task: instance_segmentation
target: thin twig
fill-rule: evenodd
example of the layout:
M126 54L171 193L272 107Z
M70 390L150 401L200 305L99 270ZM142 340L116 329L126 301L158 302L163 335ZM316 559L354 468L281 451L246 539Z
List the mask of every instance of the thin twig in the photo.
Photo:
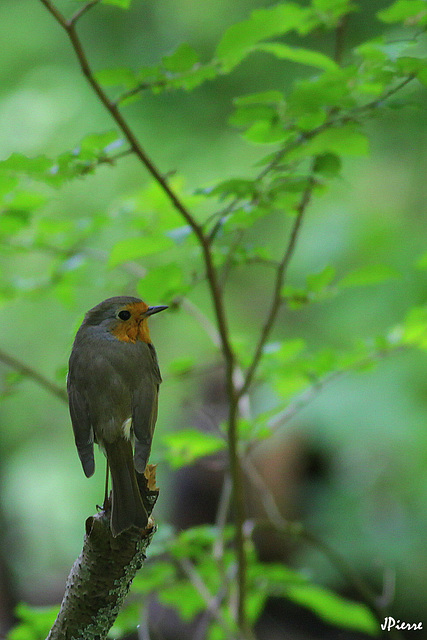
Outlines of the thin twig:
M239 396L245 395L250 386L261 358L265 344L269 336L283 301L281 291L283 287L288 266L293 255L304 214L311 199L312 191L315 184L315 180L312 174L310 178L297 209L297 213L282 260L281 260L277 269L272 298L269 311L263 327L250 365L246 373L246 376L243 384L239 390Z
M282 516L272 492L253 462L250 456L246 456L243 462L244 467L250 480L255 486L262 501L268 519L273 526L275 530L283 534L294 536L307 542L323 553L338 571L352 586L380 623L384 620L384 610L378 606L376 596L371 589L350 566L341 555L312 533L307 531L302 524L289 521Z
M100 2L100 0L90 0L78 10L76 12L70 19L69 22L70 25L75 25L80 18L89 10L94 6Z
M205 235L202 227L172 188L142 147L133 131L119 110L118 105L111 101L95 78L83 47L75 29L75 25L67 21L50 0L40 0L67 33L84 75L95 93L124 135L135 154L167 196L174 207L182 216L194 233L201 247L209 287L217 323L226 370L226 387L229 404L229 429L228 448L230 471L232 480L235 511L235 542L238 570L238 622L241 629L246 629L245 599L246 595L246 558L242 528L244 519L243 487L237 449L238 438L237 425L237 413L238 401L233 379L235 362L235 355L230 342L228 326L221 289L219 285L217 271L213 261L209 239Z
M285 143L283 147L278 150L271 160L254 178L254 182L261 182L272 170L276 168L285 156L295 149L309 141L321 133L332 127L347 124L355 121L357 116L366 112L372 111L377 108L389 98L403 88L417 76L414 74L410 74L399 83L385 92L382 96L362 105L357 106L350 109L346 113L337 116L335 110L331 110L330 117L323 123L312 129L300 133ZM209 233L209 241L211 244L222 225L222 221L240 205L242 201L241 197L237 196L223 209L210 215L204 223L204 227L212 220L217 218L217 221ZM339 47L344 46L340 43Z
M209 612L221 625L230 635L232 638L234 634L234 630L221 612L220 605L223 597L222 588L219 595L213 596L210 592L200 573L191 561L187 558L180 558L177 562L186 575L191 583L204 601Z
M0 350L0 361L26 377L31 379L61 400L61 401L68 403L67 392L34 369L26 365L17 359L9 355L2 350Z

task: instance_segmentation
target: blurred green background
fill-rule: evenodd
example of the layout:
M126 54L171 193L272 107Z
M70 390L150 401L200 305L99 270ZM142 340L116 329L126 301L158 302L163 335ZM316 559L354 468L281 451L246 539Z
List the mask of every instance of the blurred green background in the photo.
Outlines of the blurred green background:
M268 459L272 478L287 515L299 517L380 589L383 577L396 580L395 617L419 621L426 611L427 551L425 540L427 521L427 385L425 352L403 351L383 360L372 370L343 377L327 388L273 440L260 446L259 464ZM415 263L425 251L425 216L427 156L426 95L418 85L404 90L415 106L387 113L367 124L371 142L371 157L346 160L342 178L310 207L289 277L297 285L310 273L332 263L339 272L366 264L385 263L400 275L386 283L347 291L337 298L297 311L282 311L274 334L278 339L303 337L311 347L343 348L399 325L409 307L425 303L426 279ZM129 157L55 190L40 188L39 231L45 223L59 253L72 247L73 239L98 221L108 220L64 269L53 248L21 243L19 250L8 244L1 247L0 348L65 387L66 365L74 334L86 310L108 296L135 293L133 268L109 268L108 253L117 240L139 233L127 215L149 180L135 159ZM4 391L0 407L0 517L4 627L10 619L6 598L44 604L59 602L70 567L81 548L85 520L103 498L103 456L98 455L98 472L89 481L84 477L75 451L67 406L30 380L12 381L10 368L0 363ZM57 155L73 148L86 134L115 128L80 73L68 41L40 2L33 0L2 0L0 7L3 41L0 53L0 159L12 153ZM249 147L227 124L234 96L269 88L286 89L295 77L310 75L310 69L261 56L245 61L231 76L203 84L197 91L150 95L125 110L146 149L164 172L178 170L188 193L217 179L244 175L259 155L257 147ZM95 70L115 66L153 64L183 41L191 43L207 60L225 29L255 8L274 4L252 0L162 0L134 1L127 13L103 4L82 19L79 30ZM152 462L157 463L161 495L155 513L160 524L173 520L180 526L192 520L173 508L175 486L185 486L184 473L175 474L166 463L162 438L169 431L203 422L204 405L218 388L218 356L195 319L181 310L163 314L150 323L164 378ZM271 289L270 269L259 267L234 271L227 294L231 325L239 336L256 336ZM296 544L284 554L292 565L305 570L315 579L334 588L345 588L340 577L318 552ZM351 18L346 38L349 47L383 30L374 13L389 2L364 0ZM173 361L189 356L205 367L197 376L174 376ZM282 241L279 219L255 230L276 250ZM334 46L330 33L307 37L305 45L330 54ZM191 300L211 317L211 307L202 285L192 292ZM222 413L218 398L208 406L214 420ZM58 1L68 15L77 5ZM154 258L139 266L141 270L156 263ZM151 304L171 302L154 299Z

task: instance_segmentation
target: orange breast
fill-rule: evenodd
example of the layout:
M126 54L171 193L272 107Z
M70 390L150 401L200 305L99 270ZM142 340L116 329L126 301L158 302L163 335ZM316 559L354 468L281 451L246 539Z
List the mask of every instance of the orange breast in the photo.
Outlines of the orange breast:
M129 342L134 343L139 340L149 343L151 342L149 332L147 319L141 317L141 314L147 310L148 306L143 301L130 304L125 307L131 314L131 317L125 321L119 320L114 328L113 327L112 333L116 338L124 342Z

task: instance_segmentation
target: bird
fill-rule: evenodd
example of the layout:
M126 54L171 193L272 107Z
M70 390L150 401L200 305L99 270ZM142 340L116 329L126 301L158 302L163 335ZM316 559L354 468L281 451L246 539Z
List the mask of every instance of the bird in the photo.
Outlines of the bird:
M128 296L117 296L106 299L89 310L76 334L70 355L67 382L70 415L77 449L84 473L88 478L95 472L94 451L94 441L101 447L107 459L106 493L104 509L108 503L108 476L110 471L112 483L112 495L110 524L112 536L116 537L133 526L143 529L147 526L148 518L138 484L138 476L144 473L150 453L154 429L157 418L159 386L162 380L155 349L151 341L147 320L150 316L167 309L166 305L150 306L139 298Z

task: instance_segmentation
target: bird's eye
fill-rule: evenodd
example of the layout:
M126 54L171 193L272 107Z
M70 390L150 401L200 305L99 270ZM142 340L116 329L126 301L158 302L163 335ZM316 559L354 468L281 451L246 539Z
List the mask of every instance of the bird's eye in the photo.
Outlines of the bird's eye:
M118 317L122 320L126 321L127 320L131 317L131 313L127 310L123 310L118 313Z

